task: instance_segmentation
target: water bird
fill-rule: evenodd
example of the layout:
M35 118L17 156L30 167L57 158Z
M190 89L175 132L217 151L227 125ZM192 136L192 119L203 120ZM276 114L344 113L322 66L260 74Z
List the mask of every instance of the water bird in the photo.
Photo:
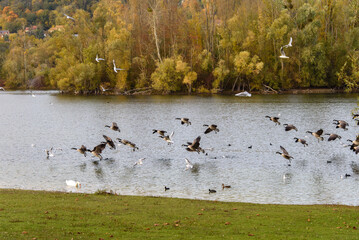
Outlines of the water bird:
M192 142L187 142L187 144L182 144L182 146L186 146L187 147L186 149L187 151L200 153L202 151L204 154L204 150L200 147L200 143L201 137L199 136L191 143Z
M111 149L116 149L116 146L111 138L105 135L103 135L104 139L105 139L107 144L109 145Z
M248 148L248 149L252 149L252 145L251 144Z
M346 173L345 175L341 175L341 179L347 178L351 176L351 175Z
M323 129L320 129L316 132L307 131L306 133L310 133L311 134L318 139L318 143L321 139L322 142L324 139L324 138L320 136L323 134Z
M43 150L46 152L47 158L48 160L50 156L51 157L54 157L53 147L52 146L49 150L47 149Z
M279 118L280 117L276 117L266 116L265 117L270 119L272 121L277 125L280 125Z
M74 21L76 20L72 17L71 17L68 15L64 13L64 17L65 15L67 19L70 19Z
M333 141L337 139L337 138L340 139L341 139L341 136L338 135L333 133L331 134L327 133L323 135L329 135L328 141Z
M187 170L191 168L192 169L193 168L193 164L186 158L185 157L186 166L185 170Z
M0 87L0 91L4 91L6 90L2 87Z
M130 141L124 139L116 138L116 140L117 140L124 145L130 146L132 149L132 151L136 151L134 150L138 149L136 150L140 149L135 145L137 144L135 144Z
M167 132L168 131L160 130L153 129L153 134L156 133L157 133L162 136L165 136L165 132L166 134Z
M111 129L112 129L112 130L120 132L120 130L116 122L113 122L111 126L107 125L104 126Z
M97 157L101 160L104 158L101 155L102 151L104 150L107 144L107 142L102 142L102 143L94 147L94 149L90 151L93 155L93 156Z
M333 124L337 125L336 128L341 128L345 130L348 130L347 127L348 126L350 125L345 121L343 120L333 120L334 122Z
M96 60L96 62L104 61L106 59L102 58L99 58L97 53L95 60Z
M209 189L209 194L214 193L216 193L216 190L212 189Z
M144 160L147 158L142 158L138 159L138 160L134 165L134 166L138 165L142 165Z
M284 47L283 45L280 49L281 55L279 57L283 59L290 58L288 57L287 57L284 51Z
M118 68L117 68L115 64L115 60L113 60L114 72L118 73L118 71L124 70L126 69Z
M209 125L208 124L204 124L203 126L208 127L205 131L204 133L207 134L211 132L212 131L216 132L215 133L219 132L219 128L218 130L217 125L213 124Z
M289 154L284 147L280 146L280 147L282 151L282 152L277 151L276 153L279 154L286 159L289 160L289 165L288 163L289 167L291 163L291 159L293 159L293 157L289 155Z
M292 38L291 36L288 44L283 46L284 47L289 48L287 47L292 47Z
M246 91L245 91L243 92L242 92L235 94L235 96L244 97L251 97L252 95L252 94Z
M71 180L66 180L66 185L72 187L81 188L81 183L77 181Z
M31 95L32 97L36 97L36 96L31 90Z
M358 146L359 144L359 134L357 135L355 140L352 140L348 139L347 141L351 142L352 144L352 146Z
M174 134L173 130L170 135L162 136L160 135L159 137L165 140L168 144L169 145L171 145L173 143L172 138Z
M299 142L303 144L305 148L306 145L307 147L308 145L305 139L300 139L295 137L294 140L295 138L295 142Z
M230 185L224 185L222 182L222 189L228 188L232 188L231 187Z
M292 124L283 124L284 127L285 125L285 131L295 130L298 131L298 129Z
M90 152L92 151L88 149L83 145L79 148L72 148L70 149L76 150L80 153L84 155L86 158L86 152Z
M357 114L352 114L352 119L354 119L358 117L359 117L359 113L355 113Z
M165 191L170 190L170 188L165 186L165 188L164 186Z
M191 125L191 121L190 123L189 118L175 118L176 120L180 120L182 125L186 124L187 126Z
M101 84L100 88L101 86L101 91L104 92L108 91L110 89L105 89Z

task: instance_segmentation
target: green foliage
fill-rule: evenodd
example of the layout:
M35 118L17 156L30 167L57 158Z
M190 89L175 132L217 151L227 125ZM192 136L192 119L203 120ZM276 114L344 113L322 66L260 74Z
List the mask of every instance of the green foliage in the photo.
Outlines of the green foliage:
M337 74L339 82L343 83L347 92L352 92L353 90L357 90L359 87L359 52L355 52L354 54L350 55L349 55L348 59Z
M242 87L251 90L261 90L264 84L276 89L283 88L310 87L347 87L355 90L356 86L344 82L352 68L349 56L359 48L359 0L320 1L282 0L245 1L225 0L198 1L194 0L182 1L180 5L175 1L117 1L113 0L59 1L0 1L0 25L3 30L9 30L12 34L3 38L11 42L9 48L3 51L0 58L1 76L5 78L6 86L12 88L26 88L37 87L60 88L67 91L97 92L101 85L120 90L126 90L151 86L156 90L165 92L190 91L214 92L218 89L228 90ZM292 36L292 47L285 48L288 59L279 59L280 47L286 45ZM113 69L113 59L117 66L126 70L115 73ZM96 55L106 60L98 63L94 61ZM51 33L46 31L54 26L59 30ZM74 21L65 17L64 13L74 17ZM41 78L41 85L34 85Z

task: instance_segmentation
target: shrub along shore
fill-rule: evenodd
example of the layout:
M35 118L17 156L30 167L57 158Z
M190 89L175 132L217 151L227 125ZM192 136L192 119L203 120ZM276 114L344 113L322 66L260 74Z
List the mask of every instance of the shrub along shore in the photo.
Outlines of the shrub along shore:
M266 239L357 239L359 224L359 207L335 205L282 205L208 201L183 199L116 195L107 193L87 194L3 189L1 189L0 194L0 239L239 239L243 238Z

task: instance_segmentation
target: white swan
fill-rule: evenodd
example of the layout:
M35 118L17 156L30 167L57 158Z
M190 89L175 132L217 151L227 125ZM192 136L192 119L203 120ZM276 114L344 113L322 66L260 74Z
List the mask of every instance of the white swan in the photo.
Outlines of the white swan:
M126 70L121 68L116 68L115 61L116 60L113 60L114 72L118 73L117 72L119 71L124 70Z
M79 188L81 187L81 183L77 181L71 180L66 180L66 182L67 186Z
M97 54L95 59L98 63L100 61L104 61L106 59L102 58L99 58Z
M243 91L245 92L241 92L234 95L236 96L247 97L251 97L252 95L253 94L246 92L248 91Z

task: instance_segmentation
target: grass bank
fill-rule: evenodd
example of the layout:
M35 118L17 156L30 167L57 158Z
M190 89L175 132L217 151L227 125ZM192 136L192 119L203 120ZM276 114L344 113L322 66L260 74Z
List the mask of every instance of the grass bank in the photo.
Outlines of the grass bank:
M12 190L0 190L0 239L163 239L358 239L359 233L359 207L355 207L332 205L312 205L308 206L288 205L266 205L242 203L231 203L167 198L82 194L34 191Z

